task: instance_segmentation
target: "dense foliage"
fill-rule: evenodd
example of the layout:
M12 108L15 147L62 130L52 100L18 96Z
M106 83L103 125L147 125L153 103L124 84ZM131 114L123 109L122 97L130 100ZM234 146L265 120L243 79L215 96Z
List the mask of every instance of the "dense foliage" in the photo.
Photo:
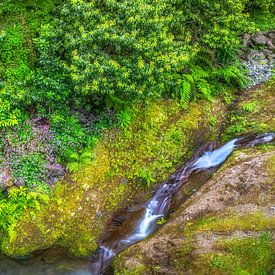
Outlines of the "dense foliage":
M18 124L20 119L25 120L26 110L44 115L60 110L64 111L84 109L88 111L102 110L106 107L118 109L125 105L129 100L168 96L182 98L186 102L186 73L195 73L192 61L207 51L211 53L207 64L217 68L236 59L236 51L240 45L239 33L253 29L249 15L273 14L274 4L271 0L261 1L253 0L223 1L187 0L183 1L171 0L140 0L136 1L130 0L121 2L116 0L98 1L69 0L65 1L50 0L36 1L32 0L24 1L5 0L0 6L0 15L3 22L0 32L0 124L1 128ZM197 94L191 94L190 98L198 96L211 98L208 80L208 73L204 73L203 81L196 85ZM239 70L229 67L231 78L219 75L220 84L240 84L232 74L239 75ZM203 63L202 70L209 69Z
M131 108L132 104L156 98L171 97L179 100L181 107L188 108L190 101L199 98L210 100L230 87L243 87L246 80L245 74L238 62L237 52L241 45L240 33L255 30L254 20L261 27L262 17L271 18L274 13L274 2L270 0L213 0L90 0L2 0L0 4L0 147L0 173L11 173L10 178L19 186L27 187L30 192L45 192L45 183L54 183L63 172L60 163L67 164L70 170L76 170L84 164L90 162L93 157L91 150L97 142L100 134L111 126L127 128L132 119ZM1 210L11 196L1 194ZM140 171L141 176L153 181L146 171ZM22 197L27 198L26 188L17 193ZM28 205L29 199L24 200Z
M69 102L75 106L90 108L102 108L106 102L109 107L130 99L168 96L181 97L182 91L183 75L190 66L190 58L201 54L202 49L206 47L213 52L213 58L208 61L213 64L225 63L233 59L234 52L239 45L239 39L237 35L248 28L243 1L226 1L226 6L222 5L222 1L140 1L70 1L61 7L59 18L52 24L45 25L37 42L40 53L39 58L39 77L36 81L36 94L42 105L51 107Z

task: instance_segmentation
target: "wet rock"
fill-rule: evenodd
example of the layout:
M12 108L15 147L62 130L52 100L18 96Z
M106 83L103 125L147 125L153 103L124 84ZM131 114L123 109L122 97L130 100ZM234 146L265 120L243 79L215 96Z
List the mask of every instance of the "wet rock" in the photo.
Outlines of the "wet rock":
M253 149L249 152L244 150L240 155L233 156L229 161L230 163L219 171L214 177L201 188L200 192L194 195L176 211L174 215L155 235L143 242L133 246L121 254L115 262L115 266L117 270L127 273L134 269L130 263L135 263L146 267L146 272L141 274L209 274L200 270L201 273L197 273L195 261L202 255L214 252L216 251L215 245L217 240L221 238L227 239L256 237L260 234L252 222L250 227L244 231L235 222L234 229L230 230L228 226L229 222L221 222L216 225L217 229L212 230L207 230L201 225L202 230L191 232L185 233L185 227L190 223L194 223L199 219L205 216L215 219L229 216L228 220L233 216L255 214L255 222L258 221L257 213L263 213L264 220L272 219L272 199L269 195L272 190L272 186L269 182L271 176L266 168L266 163L275 153L274 149L270 152L262 152L257 149ZM265 201L262 206L258 204L257 197L265 197L271 199ZM155 273L156 265L159 271Z

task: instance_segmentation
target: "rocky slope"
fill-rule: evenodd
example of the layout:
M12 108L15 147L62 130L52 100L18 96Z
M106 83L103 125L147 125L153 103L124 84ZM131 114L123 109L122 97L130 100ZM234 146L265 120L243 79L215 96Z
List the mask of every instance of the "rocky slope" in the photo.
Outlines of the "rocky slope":
M222 264L226 263L225 255L230 254L224 245L230 241L242 240L243 242L254 237L256 242L261 238L263 231L275 229L274 206L272 183L274 183L275 147L268 148L244 150L235 154L231 157L226 166L223 168L194 195L188 200L174 213L172 218L152 237L146 241L136 245L120 255L115 263L116 273L133 274L207 274L211 271L221 275L225 272L233 272L234 268L226 270ZM239 267L253 275L253 268L246 265L241 258ZM259 266L265 271L271 268L271 258ZM218 257L220 264L215 266L213 260Z
M18 256L27 255L37 250L45 249L54 245L59 245L68 249L70 253L82 256L90 255L95 249L105 224L113 212L121 207L140 200L140 193L144 199L149 196L154 184L163 180L192 153L193 149L202 143L215 139L224 120L227 105L220 99L208 103L202 101L192 104L188 110L184 111L176 100L160 100L138 108L131 124L125 131L114 131L107 132L93 152L95 156L93 162L55 185L50 201L41 207L28 209L1 239L1 248L4 253L10 256ZM215 125L211 124L211 120L215 120Z
M274 79L268 85L247 91L238 96L239 100L235 101L231 97L219 98L212 102L199 101L191 104L187 111L182 109L176 100L160 100L138 109L130 126L124 132L109 131L94 150L95 157L93 162L55 185L53 195L47 204L38 209L29 208L1 238L1 251L10 256L18 256L27 255L36 250L45 249L54 245L59 245L68 249L70 253L83 256L89 255L95 250L105 224L113 212L122 207L150 196L155 183L162 181L192 154L194 148L216 139L225 123L228 104L233 102L234 107L229 119L230 125L224 130L223 141L244 133L252 131L265 132L274 130ZM252 216L244 216L246 222L261 220L264 226L259 229L270 228L271 221L265 211L270 211L269 203L258 209L256 201L271 194L269 188L261 196L248 184L254 178L245 173L241 182L228 178L228 184L222 179L234 172L229 170L216 180L215 177L201 190L187 201L173 216L156 235L126 251L118 259L115 265L116 272L149 272L177 272L181 270L195 270L200 263L193 260L188 262L189 258L198 254L199 247L205 251L213 251L206 244L217 245L212 238L207 242L208 233L216 238L219 231L208 230L206 234L197 234L196 228L205 221L199 217L208 217L207 224L217 215L221 224L224 219L233 225L232 236L246 234L243 229L248 230L249 236L262 237L260 232L253 233L253 227L237 227L238 222L243 219L236 216L231 221L223 216L232 208L243 205ZM259 183L255 182L255 186L261 187L265 181L263 170L266 163L270 162L272 152L244 151L246 166L238 168L238 173L245 172L245 167L253 164L254 153L259 164L258 171ZM255 196L254 200L245 199L251 191ZM191 191L184 189L182 196L186 196ZM10 182L4 173L1 180ZM240 184L246 181L243 192ZM190 209L190 216L187 215L186 209ZM268 171L265 178L270 178ZM172 229L178 226L183 229ZM148 254L148 261L144 257ZM151 252L146 251L151 247ZM148 184L152 187L147 189Z
M167 221L159 231L147 240L135 245L119 255L113 266L116 274L241 274L265 274L272 269L272 240L271 233L275 228L274 174L275 160L275 147L271 145L257 148L243 150L235 152L222 168L218 170L210 180L184 203ZM231 113L230 124L225 131L224 140L231 135L254 130L261 131L275 129L274 112L274 81L266 86L258 87L243 94L236 105L236 109ZM253 102L257 102L251 110L247 110L247 106ZM182 194L186 194L189 190L183 187ZM202 180L198 175L198 181Z

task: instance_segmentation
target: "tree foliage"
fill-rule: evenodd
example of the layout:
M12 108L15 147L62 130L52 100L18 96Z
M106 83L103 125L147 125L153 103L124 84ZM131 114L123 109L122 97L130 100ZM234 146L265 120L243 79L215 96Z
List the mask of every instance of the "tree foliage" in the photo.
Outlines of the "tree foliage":
M150 97L177 96L181 94L186 68L189 68L190 59L204 48L212 50L215 56L212 64L221 65L233 61L240 43L239 33L249 29L246 8L247 1L242 0L234 1L229 0L223 1L188 0L184 1L170 0L135 0L119 1L115 0L91 1L69 0L61 7L58 18L53 23L43 26L40 37L36 40L39 51L39 69L35 79L36 88L35 99L49 108L68 102L75 106L89 108L102 108L107 102L124 101L131 99L142 99ZM207 83L201 82L197 84L202 92L207 90Z
M194 91L198 90L208 98L210 88L206 74L195 83L196 89L190 87L192 83L187 84L185 75L195 68L191 61L196 57L200 58L204 50L211 51L213 56L209 61L219 71L224 65L229 66L236 58L236 52L240 46L239 34L252 28L249 14L272 14L274 7L273 1L243 0L216 0L212 1L200 0L130 0L123 1L115 0L45 0L41 1L33 0L22 1L4 0L0 5L0 17L4 23L0 30L0 104L1 126L10 126L16 124L20 118L20 112L30 109L46 113L51 113L57 110L80 109L92 110L103 109L107 106L116 109L132 99L138 100L147 98L168 96L183 98L183 89L192 91L192 95L184 95L191 98L195 96ZM202 66L202 72L207 69Z

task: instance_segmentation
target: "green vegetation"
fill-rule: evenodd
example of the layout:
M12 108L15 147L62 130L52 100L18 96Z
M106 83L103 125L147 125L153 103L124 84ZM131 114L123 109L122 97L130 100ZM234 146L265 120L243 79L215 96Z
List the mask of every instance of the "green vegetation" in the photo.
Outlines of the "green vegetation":
M228 127L225 130L223 134L223 141L228 140L238 135L251 132L263 132L274 131L274 116L273 112L274 100L274 91L275 77L273 76L264 87L255 88L251 92L240 95L236 104L236 108L234 108L229 117Z
M269 0L260 1L252 0L223 1L189 0L90 0L2 0L0 4L0 142L0 240L1 250L10 255L22 255L57 244L67 247L76 255L86 255L95 249L97 239L110 212L128 203L141 193L150 190L156 182L163 180L183 161L189 157L196 145L216 137L222 122L225 107L220 98L230 104L236 90L244 87L247 80L246 73L238 61L237 53L241 46L241 33L271 28L274 24L274 19L267 21L274 13L274 2ZM225 134L226 138L249 129L270 129L271 122L264 121L260 124L243 117L243 113L248 113L252 116L260 110L258 104L264 101L260 97L249 99L231 118L231 125ZM72 172L70 178L61 180L68 171Z
M131 113L132 121L124 131L110 130L102 137L94 148L91 163L89 155L84 158L91 164L85 165L81 164L83 156L73 154L69 156L72 165L80 169L75 170L71 177L57 183L50 197L50 201L44 208L37 210L27 209L24 215L13 224L17 237L12 239L5 229L3 232L1 248L6 254L16 256L26 255L32 251L45 248L53 244L58 244L66 247L73 253L80 256L90 254L96 247L96 243L110 214L118 208L140 198L141 193L144 199L148 196L153 182L160 182L166 179L177 166L191 155L198 141L197 136L202 140L211 140L217 129L209 126L211 119L220 117L224 107L220 102L216 101L212 103L201 101L190 104L189 109L183 112L178 100L160 100L144 106L136 106ZM30 235L34 241L29 242ZM216 111L218 105L219 112Z
M256 274L254 275L267 274L271 271L272 263L274 258L272 237L271 233L265 232L267 233L262 233L260 237L246 238L242 239L222 240L217 241L215 247L223 252L218 254L213 254L209 256L209 266L213 273L214 270L222 272L224 274Z
M194 224L189 224L186 228L186 232L192 232L207 231L215 231L226 232L234 230L247 230L252 229L255 231L260 231L265 229L267 230L275 226L275 219L268 217L264 216L262 212L255 212L257 213L252 213L244 215L234 215L232 214L229 218L227 214L225 217L208 217L210 218L205 217L197 220Z
M69 169L74 170L81 166L71 160L70 156L81 155L94 147L103 129L113 127L127 128L131 121L131 108L137 102L149 102L153 99L170 97L178 99L184 109L188 109L190 101L200 98L212 100L213 96L225 93L230 88L245 86L246 78L235 54L241 45L240 33L257 30L253 22L264 15L271 16L274 10L273 1L226 1L216 0L211 2L207 1L124 1L80 1L66 0L20 1L4 0L0 5L0 17L3 23L0 29L0 125L3 135L9 136L25 128L25 124L35 118L44 118L44 125L49 125L53 138L49 141L57 161L66 164L70 161ZM140 171L141 177L149 184L155 182L149 171ZM231 132L242 131L247 123L236 116L239 126ZM32 152L41 156L40 166L43 171L43 161L48 158L44 153ZM31 174L25 177L33 178Z

